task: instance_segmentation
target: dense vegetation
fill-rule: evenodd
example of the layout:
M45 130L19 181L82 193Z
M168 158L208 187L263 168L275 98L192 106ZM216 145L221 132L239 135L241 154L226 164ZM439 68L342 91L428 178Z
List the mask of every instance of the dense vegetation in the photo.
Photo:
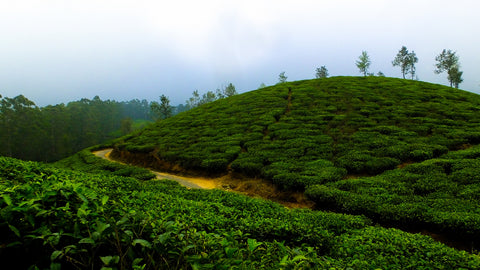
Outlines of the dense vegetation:
M66 105L62 104L39 108L33 102L22 96L11 98L0 96L0 155L14 157L29 160L45 161L50 162L69 156L82 149L131 132L135 127L135 120L151 120L149 103L145 100L134 100L126 102L119 102L108 100L101 101L98 96L91 100L87 99L71 102ZM144 125L146 122L138 122Z
M115 149L113 155L124 160L165 169L194 171L206 174L239 174L268 179L282 189L302 191L315 202L317 210L332 210L336 212L287 209L275 203L219 190L189 190L173 182L150 180L155 176L145 169L105 161L90 153L102 146L88 148L51 165L0 157L0 258L4 267L22 269L217 269L417 269L480 269L480 259L476 250L480 241L480 114L480 96L440 85L389 78L369 77L361 78L337 77L280 84L202 105L109 143ZM384 227L426 230L459 238L470 253L448 247L429 237ZM19 111L39 110L33 104Z
M284 83L204 105L155 124L135 134L116 140L116 156L125 158L134 153L137 160L143 154L144 159L153 162L149 165L168 168L165 164L178 164L187 169L212 173L226 173L230 170L236 173L268 179L283 189L305 191L308 196L317 203L317 207L365 215L381 222L422 226L444 232L471 237L476 243L480 238L480 220L478 195L477 148L469 148L480 142L480 96L475 94L439 85L422 82L380 77L337 77L333 78Z
M289 210L275 203L217 190L188 190L170 181L150 181L142 182L134 178L115 176L107 173L91 174L35 163L0 157L0 257L3 267L10 269L167 269L344 269L348 267L355 269L479 269L480 257L445 246L426 236L373 226L371 221L364 217L307 210ZM92 170L102 171L102 163L95 167L92 162ZM91 155L90 160L99 159Z
M95 147L95 146L83 150L67 158L60 160L54 164L60 167L73 170L93 173L113 175L120 176L132 177L141 180L150 180L156 177L150 170L143 168L125 165L120 163L116 163L101 159L93 155L91 151L96 150L99 146Z
M464 150L452 152L437 158L409 165L402 169L393 170L374 177L365 177L357 179L348 179L312 186L306 191L308 196L324 208L330 208L347 213L354 213L363 214L383 223L392 224L406 228L421 228L448 234L458 240L463 239L471 245L479 245L480 238L480 145Z

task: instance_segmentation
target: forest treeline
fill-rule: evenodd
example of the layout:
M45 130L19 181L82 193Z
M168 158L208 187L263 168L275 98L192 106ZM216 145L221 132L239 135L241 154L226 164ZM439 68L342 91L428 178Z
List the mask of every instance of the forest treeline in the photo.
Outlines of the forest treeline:
M128 101L101 100L97 95L91 100L85 98L65 104L51 105L43 107L36 106L34 102L22 95L12 98L0 96L0 156L14 157L18 159L48 162L56 161L69 156L83 149L121 136L141 128L147 123L167 118L200 105L237 94L235 86L231 83L221 89L217 89L216 93L209 91L201 97L197 90L193 92L193 97L186 101L186 105L181 104L171 107L169 98L161 94L160 102L135 99Z
M97 96L92 99L83 99L66 104L51 105L43 107L37 107L34 103L23 95L12 98L0 96L0 155L23 159L48 162L55 161L68 156L82 149L132 131L135 127L135 123L151 121L154 117L151 112L150 101L137 99L120 102L109 100L102 100Z

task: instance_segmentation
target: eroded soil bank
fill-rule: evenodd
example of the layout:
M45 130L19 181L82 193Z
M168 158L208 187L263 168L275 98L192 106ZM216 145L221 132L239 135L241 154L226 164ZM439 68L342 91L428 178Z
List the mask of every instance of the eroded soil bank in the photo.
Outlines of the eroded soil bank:
M271 200L280 203L289 208L313 208L314 203L308 200L303 193L280 191L271 183L262 179L248 178L230 173L214 177L209 177L198 172L188 171L175 164L170 164L160 160L153 155L147 154L134 154L124 151L115 151L111 148L93 152L97 156L113 162L118 162L148 168L156 175L158 180L165 179L173 180L188 188L217 189L236 192L250 196Z
M202 175L198 172L188 171L177 165L166 163L146 154L134 154L126 152L117 153L111 148L93 152L97 156L113 162L118 162L148 168L155 174L159 180L166 179L173 180L188 188L217 189L236 192L252 197L267 199L281 204L288 208L308 208L316 210L326 210L316 206L314 202L308 200L303 193L297 192L287 192L279 190L271 183L265 180L248 178L230 173L216 177L210 177ZM432 237L435 240L457 249L471 252L475 249L472 242L465 239L459 239L455 235L439 233L421 228L417 228L405 227L392 224L382 224L380 221L380 226L400 229L412 233L418 233ZM168 172L162 171L161 173L158 168L162 168ZM329 210L336 212L333 208Z

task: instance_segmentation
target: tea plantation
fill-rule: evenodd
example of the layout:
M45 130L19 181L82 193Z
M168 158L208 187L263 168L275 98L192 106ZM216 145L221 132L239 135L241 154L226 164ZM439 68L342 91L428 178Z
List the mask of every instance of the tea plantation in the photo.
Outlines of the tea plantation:
M373 226L371 220L364 217L308 210L289 210L275 203L219 190L189 190L171 181L146 181L104 173L88 173L70 170L43 164L0 157L0 256L2 269L348 269L480 269L480 256L448 247L426 236Z
M327 209L345 213L362 214L382 224L411 229L425 229L471 241L471 245L476 246L480 243L480 165L478 144L480 140L480 95L439 85L416 81L377 77L336 77L280 84L211 103L157 123L135 134L119 139L115 144L117 157L163 169L179 169L174 164L186 169L224 175L229 172L268 179L282 189L304 191L308 197L316 203L318 209Z
M188 269L480 269L480 257L477 250L480 244L480 95L429 83L381 77L335 77L321 79L284 83L209 103L161 121L105 145L114 148L112 156L127 162L168 171L209 175L226 175L266 179L282 189L303 192L316 203L315 210L288 209L276 203L219 190L190 190L170 181L151 180L155 176L147 170L106 161L91 154L96 147L87 149L52 165L0 157L0 269ZM425 230L461 242L465 251L449 247L427 236L409 233L392 227L413 231Z

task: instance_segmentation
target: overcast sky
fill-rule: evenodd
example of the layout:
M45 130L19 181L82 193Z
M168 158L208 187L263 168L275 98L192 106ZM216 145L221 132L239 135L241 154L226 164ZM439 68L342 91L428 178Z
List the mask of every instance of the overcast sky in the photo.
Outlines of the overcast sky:
M390 64L403 44L418 56L417 73L420 80L448 85L446 74L434 75L435 56L445 49L456 51L459 57L464 80L460 88L480 94L480 1L468 0L406 0L402 1L378 0L355 0L235 1L87 0L0 0L0 95L11 97L22 94L40 106L62 103L98 95L103 99L125 100L140 99L156 100L162 94L168 96L173 104L184 103L197 88L200 93L222 87L231 81L240 93L257 89L262 82L268 85L277 83L279 72L285 71L289 81L314 78L315 68L325 65L331 76L343 75L360 76L355 62L363 49L368 52L372 61L371 72L381 71L391 77L401 77L400 69Z

